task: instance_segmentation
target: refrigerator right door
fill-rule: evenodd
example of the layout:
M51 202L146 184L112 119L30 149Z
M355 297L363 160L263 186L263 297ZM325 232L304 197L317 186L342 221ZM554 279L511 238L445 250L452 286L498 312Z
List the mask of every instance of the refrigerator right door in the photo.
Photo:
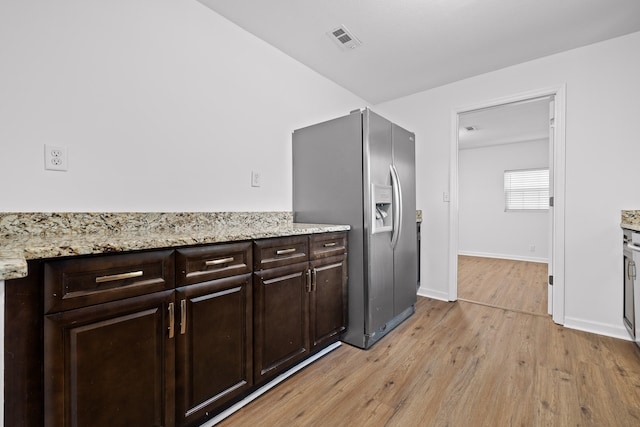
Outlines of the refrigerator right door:
M399 314L417 302L417 265L419 261L417 255L416 189L415 160L415 138L414 134L394 124L392 126L393 160L400 183L402 206L398 213L400 217L400 229L394 231L399 233L394 251L394 316Z

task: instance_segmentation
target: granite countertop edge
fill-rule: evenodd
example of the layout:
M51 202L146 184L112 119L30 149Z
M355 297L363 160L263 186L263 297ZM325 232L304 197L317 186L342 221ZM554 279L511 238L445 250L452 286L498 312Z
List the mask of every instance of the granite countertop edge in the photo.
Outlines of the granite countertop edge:
M169 248L216 243L332 232L349 230L350 226L342 225L288 223L264 226L258 224L239 227L223 227L207 229L181 230L149 230L137 232L109 232L81 234L25 235L0 238L0 281L20 278L28 276L27 260L46 259L73 256L113 253L153 249Z
M621 210L621 228L636 231L640 231L640 210Z

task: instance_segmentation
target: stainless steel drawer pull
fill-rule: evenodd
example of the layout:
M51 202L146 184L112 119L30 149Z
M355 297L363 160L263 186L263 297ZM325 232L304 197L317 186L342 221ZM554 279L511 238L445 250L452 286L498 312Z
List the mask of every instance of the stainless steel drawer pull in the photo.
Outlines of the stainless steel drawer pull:
M325 242L324 247L332 247L336 246L336 242L331 242L330 243L326 243Z
M276 255L280 255L289 254L295 252L296 250L295 248L291 248L289 249L277 250L276 253Z
M211 260L206 261L205 264L207 266L213 266L228 263L234 261L234 257L226 257L228 258L223 258L219 259Z
M185 335L186 331L186 308L187 310L186 303L186 299L182 299L180 303L181 303L181 318L180 333Z
M172 302L173 303L169 303L168 309L169 315L169 328L168 326L169 334L169 338L173 338L174 336L175 325L174 314L174 303Z
M143 276L143 271L136 271L132 272L125 273L105 276L96 277L95 282L98 283L102 283L120 280L126 279Z

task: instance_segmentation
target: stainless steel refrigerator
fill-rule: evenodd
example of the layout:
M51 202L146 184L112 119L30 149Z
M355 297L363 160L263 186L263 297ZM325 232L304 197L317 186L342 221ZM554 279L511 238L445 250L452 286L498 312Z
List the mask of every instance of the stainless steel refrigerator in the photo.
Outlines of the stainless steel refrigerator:
M347 259L348 263L348 327L342 341L361 348L368 348L414 312L417 289L417 235L415 189L415 135L366 108L339 118L293 131L293 210L295 222L350 224Z

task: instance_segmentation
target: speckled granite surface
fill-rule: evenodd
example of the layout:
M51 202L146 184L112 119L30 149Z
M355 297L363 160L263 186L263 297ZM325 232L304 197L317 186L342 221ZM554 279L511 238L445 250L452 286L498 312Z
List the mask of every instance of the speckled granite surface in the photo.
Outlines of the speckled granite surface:
M640 210L621 210L621 227L624 228L633 230L640 231Z
M348 230L350 226L340 225L299 224L292 222L292 214L288 212L233 212L215 213L0 213L0 280L24 277L28 274L26 260L160 248L296 235Z

